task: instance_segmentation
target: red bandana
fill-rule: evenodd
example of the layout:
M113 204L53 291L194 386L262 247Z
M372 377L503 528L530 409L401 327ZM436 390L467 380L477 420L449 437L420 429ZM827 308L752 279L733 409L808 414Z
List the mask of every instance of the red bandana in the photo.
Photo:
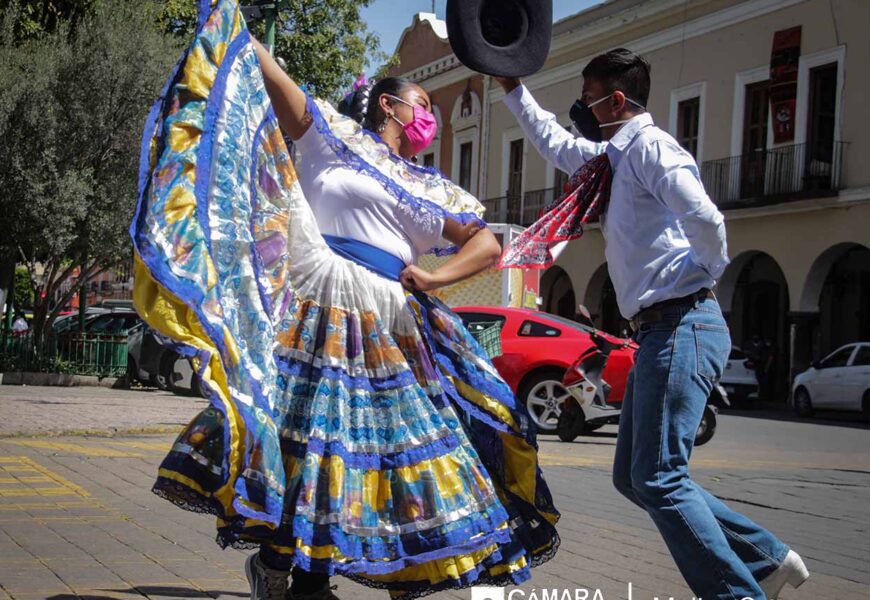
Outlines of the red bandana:
M583 224L597 221L606 210L609 201L612 172L609 160L606 154L602 154L586 162L572 177L565 186L566 192L551 209L515 239L504 252L497 266L499 268L515 268L540 269L550 267L554 261L550 253L551 248L557 243L578 238L583 234Z

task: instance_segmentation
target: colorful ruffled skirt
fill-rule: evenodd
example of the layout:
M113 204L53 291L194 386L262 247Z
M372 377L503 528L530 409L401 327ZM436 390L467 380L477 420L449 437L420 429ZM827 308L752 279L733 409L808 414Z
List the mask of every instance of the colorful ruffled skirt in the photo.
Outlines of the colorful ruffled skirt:
M403 598L479 583L506 584L528 580L530 567L552 558L560 541L553 525L559 517L539 468L533 428L527 414L456 315L436 299L416 293L333 252L322 237L298 183L263 84L257 61L235 2L203 0L196 40L177 66L148 121L143 141L139 207L131 229L136 252L135 304L141 315L191 359L211 397L210 405L185 428L160 466L154 492L186 509L216 515L218 544L240 547L265 546L311 572L342 575Z

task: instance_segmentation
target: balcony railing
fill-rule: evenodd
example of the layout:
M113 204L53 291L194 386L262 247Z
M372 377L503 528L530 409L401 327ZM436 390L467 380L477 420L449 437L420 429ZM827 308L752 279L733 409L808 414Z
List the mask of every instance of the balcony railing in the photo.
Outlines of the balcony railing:
M765 205L825 195L840 190L844 142L837 142L826 148L802 144L759 150L746 154L723 159L704 162L701 166L701 177L707 192L718 206L725 209Z
M548 188L526 192L522 195L497 197L483 201L487 209L485 219L490 223L505 223L528 226L535 222L542 214L544 209L550 206L560 195L560 191L555 188Z

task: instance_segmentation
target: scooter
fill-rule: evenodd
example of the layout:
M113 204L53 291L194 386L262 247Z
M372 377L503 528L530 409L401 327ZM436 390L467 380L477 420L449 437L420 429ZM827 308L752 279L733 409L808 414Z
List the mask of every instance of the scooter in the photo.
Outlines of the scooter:
M594 345L586 349L566 372L561 385L571 394L562 405L557 426L557 434L562 441L571 442L581 434L593 431L606 424L618 424L622 405L616 406L607 403L611 387L602 377L609 356L614 350L631 347L633 342L613 343L594 331L591 335ZM695 439L695 446L700 446L710 441L715 433L717 425L718 405L730 406L727 393L723 387L716 383L704 411Z

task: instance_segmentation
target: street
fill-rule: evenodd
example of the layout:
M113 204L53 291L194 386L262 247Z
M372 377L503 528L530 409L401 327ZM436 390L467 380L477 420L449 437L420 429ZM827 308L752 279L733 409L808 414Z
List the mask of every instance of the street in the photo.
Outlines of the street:
M0 599L27 600L217 598L247 598L242 551L222 550L214 543L213 518L183 511L149 493L158 463L175 437L169 432L192 416L204 402L153 391L0 387L0 497ZM860 600L870 596L870 442L870 428L856 420L788 420L771 413L722 414L714 440L694 452L693 471L696 480L722 499L775 532L803 556L813 576L798 591L786 588L781 599ZM648 516L617 494L609 478L615 442L615 427L608 427L568 445L551 436L540 436L540 459L562 517L558 527L563 541L555 558L540 568L512 599L542 598L542 590L568 590L587 589L589 598L645 600L693 598ZM337 595L344 600L386 599L387 594L336 577ZM469 600L469 589L432 596ZM88 421L100 434L118 429L114 438L88 434Z

